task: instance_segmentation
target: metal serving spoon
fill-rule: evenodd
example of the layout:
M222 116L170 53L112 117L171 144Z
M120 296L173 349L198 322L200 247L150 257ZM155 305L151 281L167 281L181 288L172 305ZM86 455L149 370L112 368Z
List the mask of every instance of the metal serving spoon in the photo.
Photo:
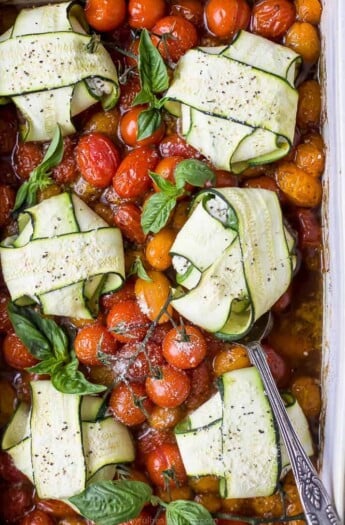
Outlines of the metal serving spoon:
M288 416L283 402L269 368L261 342L269 332L272 326L271 314L266 314L243 341L247 348L249 357L253 365L258 369L280 431L287 450L306 519L308 525L343 525L333 504L323 484L309 458L306 454Z

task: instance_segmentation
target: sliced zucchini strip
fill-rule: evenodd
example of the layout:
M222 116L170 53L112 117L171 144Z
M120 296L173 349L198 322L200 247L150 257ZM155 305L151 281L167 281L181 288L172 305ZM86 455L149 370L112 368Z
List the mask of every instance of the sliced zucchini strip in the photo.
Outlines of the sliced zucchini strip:
M5 72L0 78L0 99L12 99L27 121L22 128L23 140L51 140L58 123L63 134L67 135L76 132L71 118L100 100L106 110L116 105L119 94L119 88L116 68L110 56L101 43L86 32L87 25L85 21L82 8L72 2L49 5L21 10L12 29L0 37L0 69Z
M182 131L187 141L208 157L217 168L231 170L238 174L250 165L262 164L276 160L287 154L293 141L296 117L298 96L294 83L299 56L292 51L256 35L241 31L236 39L230 46L214 48L200 48L188 51L179 62L175 72L174 79L166 95L169 102L181 103Z
M174 308L187 319L208 331L217 333L221 338L232 340L239 339L245 335L257 319L267 312L288 287L292 278L295 263L294 244L284 224L279 202L275 193L267 190L259 189L223 188L218 190L211 189L200 193L196 200L196 205L190 217L178 235L171 249L175 261L186 260L199 265L200 274L199 279L189 291L176 293L172 302ZM186 282L178 275L183 286L189 289L188 274ZM189 245L186 238L193 238L191 231L195 231L196 244L192 240ZM209 219L199 219L209 214ZM226 247L225 239L231 241Z
M29 298L41 304L44 313L48 314L81 318L91 318L97 314L99 295L114 290L122 285L124 278L124 256L121 232L116 228L112 228L76 196L68 193L63 193L44 201L20 214L18 221L19 231L18 236L5 239L0 248L0 256L4 278L9 289L12 299L22 304L24 298Z

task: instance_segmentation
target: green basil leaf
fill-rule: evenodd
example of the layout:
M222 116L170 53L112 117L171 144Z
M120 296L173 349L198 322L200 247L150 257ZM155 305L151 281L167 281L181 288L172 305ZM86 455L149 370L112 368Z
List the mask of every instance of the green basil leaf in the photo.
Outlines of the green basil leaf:
M29 187L29 181L25 181L20 187L16 195L15 203L13 209L14 212L21 208L24 204L26 201L28 193Z
M141 222L142 227L145 234L149 232L157 233L165 226L169 219L171 211L173 210L176 204L176 198L170 196L160 191L149 198L142 213Z
M214 521L211 515L207 509L203 506L195 502L191 501L177 500L172 502L167 506L166 513L167 525L195 525L199 524L206 525L214 525Z
M131 481L121 480L119 481L105 481L92 484L79 494L70 498L69 501L78 508L79 512L86 518L97 523L97 525L117 525L132 519L138 516L146 503L150 501L152 493L150 486L145 483L138 481Z
M78 394L82 395L99 393L107 389L102 385L91 384L78 369L79 361L74 357L71 362L53 371L51 379L53 386L60 392L71 394Z
M178 197L182 194L181 190L176 188L176 186L167 179L166 179L160 175L153 172L150 172L149 174L151 178L157 186L161 192L162 192L168 196L176 198Z
M153 95L148 89L144 88L142 88L138 94L137 94L132 103L132 106L140 105L148 103L151 104L155 97Z
M138 51L139 51L138 62L138 68L142 88L148 88L148 90L154 93L159 93L167 89L169 85L169 79L167 69L163 59L156 47L152 43L149 32L144 28L141 33Z
M63 139L61 131L59 124L56 129L52 140L40 165L35 169L38 171L42 171L46 172L49 171L60 163L63 157L64 150Z
M151 109L144 110L139 114L138 123L138 127L137 140L141 140L146 138L152 135L160 126L162 122L162 118L159 110L153 108L149 108Z
M131 276L132 275L136 275L140 278L146 281L151 282L152 282L152 280L147 273L142 261L140 257L138 256L133 263L130 269L129 273L127 277Z
M51 344L53 349L54 354L56 359L61 360L65 360L69 358L68 347L68 340L66 335L62 329L58 326L56 322L50 319L45 318L41 316L35 311L32 310L28 313L35 324L46 337Z
M183 188L186 182L194 186L203 187L207 182L214 183L216 179L214 172L204 163L198 160L192 159L187 159L182 161L176 166L175 173L176 186L179 188Z
M51 375L55 373L57 369L61 367L63 364L63 362L54 358L49 358L45 360L44 360L33 366L25 369L31 373L40 374L49 374Z

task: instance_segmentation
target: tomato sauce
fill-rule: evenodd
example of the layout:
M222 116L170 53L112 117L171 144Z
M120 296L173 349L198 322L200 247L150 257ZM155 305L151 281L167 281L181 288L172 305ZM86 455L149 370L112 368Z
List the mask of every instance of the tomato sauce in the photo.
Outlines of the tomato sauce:
M324 165L324 144L320 132L320 87L314 73L320 50L318 28L321 12L320 0L128 0L87 0L85 10L87 20L93 30L100 32L118 68L121 79L121 96L115 109L105 112L97 104L76 118L77 133L64 139L64 157L52 172L53 184L38 193L40 202L67 189L73 191L111 225L120 228L124 237L127 273L139 257L148 278L139 275L130 278L122 289L101 299L101 311L94 323L71 319L62 321L77 332L75 351L89 381L111 385L119 369L126 381L114 386L109 399L109 408L114 417L130 427L137 443L138 459L129 469L129 478L148 481L163 500L188 499L197 501L213 513L222 513L219 524L244 523L247 516L283 521L284 511L281 494L248 500L223 500L219 497L216 479L211 476L188 479L172 432L174 426L215 392L215 379L222 373L249 365L244 347L239 344L223 342L195 327L184 326L167 303L174 280L169 250L177 233L187 219L190 196L179 199L166 227L156 234L144 234L141 224L142 211L148 198L159 190L148 176L150 170L174 183L174 171L181 159L205 159L179 135L179 120L163 111L160 126L144 139L138 141L139 115L147 106L131 106L140 89L137 68L138 30L145 28L152 32L152 40L171 69L189 48L199 45L219 45L229 42L241 28L289 46L303 57L304 64L298 84L299 100L295 144L288 157L276 163L248 169L239 176L215 169L216 185L264 188L277 192L285 216L296 233L298 240L299 269L290 287L272 308L274 326L264 343L269 365L279 387L295 394L309 421L317 449L321 400L320 387L322 308L322 246L319 208L322 190L320 180ZM46 145L34 142L22 143L18 134L19 120L13 105L0 106L0 226L1 240L17 231L12 211L18 189L42 159ZM25 525L80 525L88 523L62 502L38 499L31 484L13 465L8 455L0 452L0 523ZM0 274L0 428L7 424L19 399L29 399L30 374L25 369L36 361L13 332L6 309L10 297ZM301 507L293 477L288 473L281 485L287 516L296 516L296 525L301 523ZM0 33L12 25L16 13L15 8L0 7ZM138 525L152 522L156 509L149 507L129 523ZM102 364L96 356L100 337L103 352L109 356L109 364ZM226 520L223 515L243 516L243 522ZM165 524L164 512L155 523ZM184 338L188 340L188 352L183 350ZM139 343L145 338L145 350Z

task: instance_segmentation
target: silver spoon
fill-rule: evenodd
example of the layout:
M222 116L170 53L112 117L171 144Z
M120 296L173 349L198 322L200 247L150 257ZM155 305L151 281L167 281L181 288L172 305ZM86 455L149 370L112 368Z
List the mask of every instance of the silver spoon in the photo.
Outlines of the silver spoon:
M252 363L259 371L262 380L282 437L287 450L306 519L308 525L343 525L327 491L310 460L306 454L296 433L289 419L283 402L268 365L264 350L261 345L261 340L267 335L271 328L272 324L272 319L270 314L263 317L256 329L256 333L251 331L243 341L247 348L249 357ZM264 330L259 336L258 332L263 325L262 320L266 325Z

